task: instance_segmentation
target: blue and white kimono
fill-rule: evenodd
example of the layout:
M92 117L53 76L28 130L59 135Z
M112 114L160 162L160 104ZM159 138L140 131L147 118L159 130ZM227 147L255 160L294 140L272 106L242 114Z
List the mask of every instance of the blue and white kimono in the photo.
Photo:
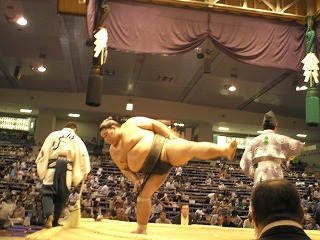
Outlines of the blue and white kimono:
M303 147L303 143L299 141L286 136L277 134L272 130L264 130L264 132L260 135L251 140L249 144L246 148L244 152L240 162L240 166L246 176L250 178L254 178L254 187L260 182L269 179L283 179L283 174L281 165L284 164L286 165L298 155Z

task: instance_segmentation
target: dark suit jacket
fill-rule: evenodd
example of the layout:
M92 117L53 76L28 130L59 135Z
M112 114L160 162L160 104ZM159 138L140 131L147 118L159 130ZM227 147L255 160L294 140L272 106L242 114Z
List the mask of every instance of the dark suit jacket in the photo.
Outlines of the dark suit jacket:
M172 219L172 224L179 224L177 225L181 224L181 214L179 214ZM195 224L196 224L196 220L195 216L194 216L191 214L189 214L189 221L188 225Z
M263 233L259 239L260 240L310 240L310 239L307 235L302 229L292 226L277 226L270 229Z

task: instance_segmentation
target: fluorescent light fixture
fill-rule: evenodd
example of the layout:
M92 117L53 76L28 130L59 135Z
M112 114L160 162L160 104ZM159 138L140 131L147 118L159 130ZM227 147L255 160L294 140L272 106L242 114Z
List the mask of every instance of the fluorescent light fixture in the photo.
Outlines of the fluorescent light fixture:
M22 26L25 26L27 24L27 20L23 17L19 17L21 18L17 19L16 23L17 21L17 25L18 24Z
M258 131L256 132L260 134L264 132L262 130L258 130Z
M20 112L25 113L31 113L33 111L29 109L20 109Z
M219 127L218 129L222 131L229 131L229 128L227 127Z
M184 127L184 123L175 123L172 125L180 127Z
M308 136L305 134L298 134L295 136L300 137L304 138Z
M302 87L297 86L296 89L296 91L301 91L306 90L309 88L306 86L300 86Z
M236 90L236 87L232 85L233 86L231 86L227 89L232 92Z
M39 66L38 69L39 72L45 72L46 70L47 69L43 66Z
M80 114L73 113L69 113L68 115L69 117L73 117L77 118L80 117Z
M128 111L132 111L133 109L133 104L130 102L128 102L126 106L126 110Z

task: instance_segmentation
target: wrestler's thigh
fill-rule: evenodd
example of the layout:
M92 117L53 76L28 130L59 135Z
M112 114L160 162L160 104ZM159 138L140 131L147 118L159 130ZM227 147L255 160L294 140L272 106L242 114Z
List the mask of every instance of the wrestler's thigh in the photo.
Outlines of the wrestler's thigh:
M174 166L180 166L184 164L193 157L194 157L194 153L193 149L194 149L195 142L190 141L182 139L173 139L175 140L170 140L166 141L165 145L166 151L167 160Z
M141 193L140 194L141 197L151 197L153 194L155 192L161 187L167 178L169 174L169 173L161 175L155 174L153 174L147 182L144 187Z

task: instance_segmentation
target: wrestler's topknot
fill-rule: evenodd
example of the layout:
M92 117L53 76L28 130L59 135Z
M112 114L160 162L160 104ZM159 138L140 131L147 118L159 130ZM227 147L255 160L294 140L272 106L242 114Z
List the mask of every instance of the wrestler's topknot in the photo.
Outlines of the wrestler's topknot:
M99 129L99 133L102 129L109 129L113 126L111 125L120 126L120 125L117 121L113 120L114 119L110 116L104 120L100 125Z

